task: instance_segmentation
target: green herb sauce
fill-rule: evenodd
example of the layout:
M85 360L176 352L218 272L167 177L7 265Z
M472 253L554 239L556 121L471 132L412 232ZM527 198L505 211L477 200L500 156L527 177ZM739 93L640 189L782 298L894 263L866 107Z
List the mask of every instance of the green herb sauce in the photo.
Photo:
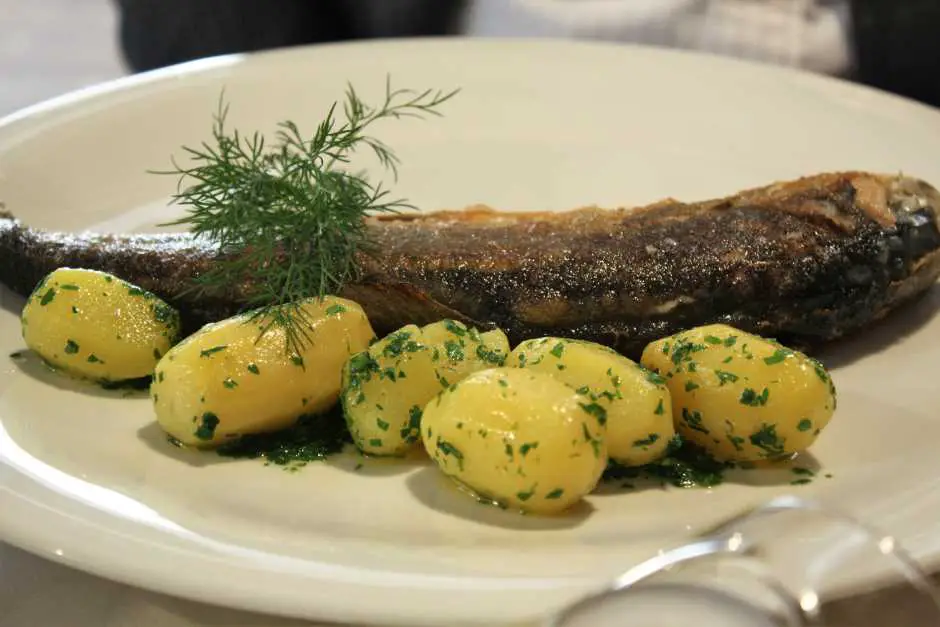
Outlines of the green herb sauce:
M337 411L326 414L306 414L300 417L296 423L287 429L273 433L246 435L224 444L215 451L223 457L242 459L263 459L267 462L279 466L292 466L312 461L322 460L330 455L340 452L351 439L342 418Z
M664 457L653 463L638 467L627 467L613 462L609 463L603 477L605 482L622 482L629 479L646 479L656 481L683 488L716 486L723 482L725 472L735 467L730 463L716 461L700 448L676 435L669 443Z

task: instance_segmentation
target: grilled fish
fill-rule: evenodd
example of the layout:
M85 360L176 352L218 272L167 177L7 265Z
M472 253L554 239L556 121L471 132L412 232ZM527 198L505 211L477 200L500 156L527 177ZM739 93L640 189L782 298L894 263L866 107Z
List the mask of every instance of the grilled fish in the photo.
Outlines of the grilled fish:
M424 214L369 217L367 223L379 253L361 258L362 276L341 294L362 304L379 333L408 324L451 318L482 327L501 326L514 342L535 336L558 335L600 342L636 358L648 342L699 324L723 323L809 349L864 328L898 306L926 292L940 273L940 192L923 181L905 177L851 172L823 174L745 191L730 197L691 204L669 199L637 210L586 208L562 212L499 212L483 207ZM219 259L211 244L187 234L133 235L66 234L36 231L7 215L0 218L0 280L16 293L28 295L46 273L63 266L104 270L151 291L179 307L190 330L243 310L253 286L248 282L198 297L183 289Z

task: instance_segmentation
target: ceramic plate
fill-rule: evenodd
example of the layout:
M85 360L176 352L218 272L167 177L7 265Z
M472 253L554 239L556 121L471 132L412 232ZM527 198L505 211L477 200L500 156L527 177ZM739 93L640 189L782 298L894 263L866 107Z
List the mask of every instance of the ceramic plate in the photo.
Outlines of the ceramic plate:
M828 355L841 396L838 415L811 452L823 472L809 486L791 486L788 473L753 474L709 490L652 489L592 497L580 515L555 519L523 517L481 506L450 488L434 469L422 464L364 465L344 456L291 474L255 461L235 461L173 449L154 425L149 400L78 387L5 355L23 347L17 316L23 301L4 291L0 316L0 536L45 557L132 584L222 605L328 620L410 625L496 624L526 620L563 604L607 578L729 515L783 492L825 498L894 532L923 562L940 565L938 458L940 388L931 373L940 356L940 317L932 317L940 297L933 293ZM175 181L145 173L168 165L171 154L206 137L222 88L230 104L233 127L268 131L285 118L311 130L350 80L368 101L382 91L387 73L399 87L463 88L440 121L385 124L379 131L403 159L396 191L424 209L459 208L478 202L506 209L564 209L591 204L610 206L639 205L669 196L695 201L766 183L829 170L901 171L940 184L940 113L867 89L793 72L710 57L623 46L527 41L428 40L350 44L214 59L107 84L27 109L0 122L0 195L7 209L34 226L65 230L148 231L175 214L165 206Z

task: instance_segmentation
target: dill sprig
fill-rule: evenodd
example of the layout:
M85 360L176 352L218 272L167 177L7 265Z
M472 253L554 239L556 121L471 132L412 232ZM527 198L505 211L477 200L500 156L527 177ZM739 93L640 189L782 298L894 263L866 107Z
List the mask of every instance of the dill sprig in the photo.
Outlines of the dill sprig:
M309 320L297 303L303 299L334 294L359 276L359 255L375 252L363 219L368 215L414 208L402 198L391 198L381 183L372 184L364 173L354 173L345 168L358 148L368 149L377 159L380 165L397 180L399 159L388 145L365 131L381 119L419 118L440 113L436 109L458 92L420 91L393 88L387 79L384 102L375 108L364 103L349 84L341 110L335 102L311 136L304 136L293 121L281 122L271 144L258 131L248 136L226 126L229 109L222 94L213 123L211 142L205 142L198 148L182 147L192 163L184 168L172 159L173 170L158 173L179 176L178 187L171 201L186 208L186 216L167 224L187 226L193 234L207 238L218 247L218 259L211 269L197 277L190 289L202 294L249 286L247 308L254 310L250 318L260 323L262 335L273 327L285 328L289 350L299 352L308 340Z

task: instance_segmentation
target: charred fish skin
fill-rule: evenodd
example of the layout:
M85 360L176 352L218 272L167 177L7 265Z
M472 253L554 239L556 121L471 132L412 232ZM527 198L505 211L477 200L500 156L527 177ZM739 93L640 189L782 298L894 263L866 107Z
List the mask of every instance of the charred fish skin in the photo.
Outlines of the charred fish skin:
M692 326L722 321L745 330L808 346L854 333L904 302L924 293L940 275L940 193L924 182L910 178L851 172L820 175L747 191L722 199L690 204L670 200L637 210L589 208L557 213L501 213L485 208L369 219L369 229L378 245L378 255L362 258L363 276L341 294L360 302L380 334L410 323L420 324L447 317L482 326L501 326L514 342L539 335L562 335L603 343L636 358L648 342ZM63 266L105 270L160 295L182 311L189 330L243 310L251 293L250 282L207 295L186 289L217 260L213 247L186 234L117 236L55 234L32 230L9 217L0 219L0 282L26 296L46 273Z
M809 347L852 333L927 290L940 274L939 194L933 187L914 179L857 173L839 173L816 176L753 190L724 199L695 204L667 202L634 211L588 209L558 214L495 214L482 211L386 221L384 267L376 274L412 285L472 319L502 326L514 341L544 335L563 335L604 343L629 356L638 356L648 342L695 325L717 322ZM421 221L425 228L410 229Z

